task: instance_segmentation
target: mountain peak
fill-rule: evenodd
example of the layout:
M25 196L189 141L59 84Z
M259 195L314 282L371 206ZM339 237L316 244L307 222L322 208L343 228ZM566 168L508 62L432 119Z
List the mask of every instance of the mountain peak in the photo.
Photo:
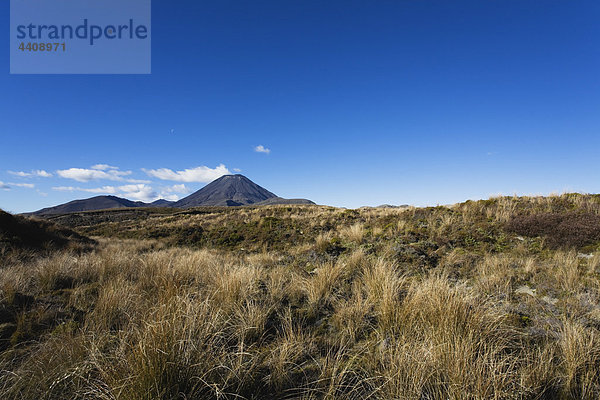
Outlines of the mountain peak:
M227 174L229 175L224 175L214 181L230 179L234 178L243 179L250 181L250 179L245 176L241 174Z
M173 207L186 208L200 206L238 206L259 203L268 199L276 198L277 196L253 182L243 175L239 174L233 175L225 175L217 179L191 195L173 204Z

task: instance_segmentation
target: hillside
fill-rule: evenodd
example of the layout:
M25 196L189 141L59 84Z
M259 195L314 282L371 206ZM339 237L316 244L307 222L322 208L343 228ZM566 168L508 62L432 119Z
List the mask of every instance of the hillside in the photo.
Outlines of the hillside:
M23 253L42 250L47 251L63 249L69 247L74 248L93 244L93 241L67 228L45 221L19 216L15 216L0 210L0 256L15 253Z
M87 235L139 239L157 239L180 244L185 243L196 246L219 246L248 249L273 248L286 248L291 245L314 241L319 235L354 224L361 224L375 248L399 241L408 243L426 241L438 243L432 249L444 248L448 251L456 247L480 248L482 252L506 245L505 241L511 236L514 243L519 243L515 236L530 237L534 240L543 240L544 245L553 248L574 246L583 251L600 239L600 216L594 213L579 211L572 201L600 201L600 196L583 196L574 194L569 197L548 198L543 208L528 198L506 198L464 203L451 207L405 208L365 208L350 210L311 205L296 205L248 206L241 209L233 207L201 207L182 210L144 208L102 211L52 216L51 220ZM433 223L438 224L440 220L445 222L444 229L433 236L430 230ZM404 223L408 233L404 236L395 236L394 226ZM499 213L499 217L493 221L488 218L489 213Z
M549 197L501 197L440 207L368 208L350 210L310 205L116 209L54 216L53 222L97 238L100 244L92 253L62 252L24 262L8 262L0 272L3 284L0 299L0 398L97 398L101 399L190 398L439 399L596 399L600 391L600 195L568 194Z

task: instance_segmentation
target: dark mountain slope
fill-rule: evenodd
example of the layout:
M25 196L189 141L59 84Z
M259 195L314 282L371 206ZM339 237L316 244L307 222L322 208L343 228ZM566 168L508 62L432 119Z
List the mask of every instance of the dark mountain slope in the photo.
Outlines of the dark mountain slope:
M160 199L148 204L145 206L164 207L169 207L175 202L162 199Z
M253 204L256 205L261 205L259 206L268 205L316 205L313 201L306 199L288 199L277 197L273 198L270 198L266 200Z
M62 214L74 212L89 211L105 209L119 208L145 207L149 204L137 201L137 202L114 196L98 196L87 199L77 200L53 207L45 208L30 214L35 215L39 215Z
M203 188L171 205L172 207L181 208L187 208L201 206L237 206L255 204L273 198L277 198L276 195L261 187L242 175L225 175L210 183Z

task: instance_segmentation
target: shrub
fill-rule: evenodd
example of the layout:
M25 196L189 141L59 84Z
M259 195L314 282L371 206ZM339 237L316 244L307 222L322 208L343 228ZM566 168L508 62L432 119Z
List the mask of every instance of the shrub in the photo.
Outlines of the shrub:
M570 212L566 213L545 213L529 215L521 215L513 216L507 224L507 230L521 235L533 237L540 236L545 237L549 246L553 248L566 247L582 247L596 242L600 240L600 216L594 213L582 212Z

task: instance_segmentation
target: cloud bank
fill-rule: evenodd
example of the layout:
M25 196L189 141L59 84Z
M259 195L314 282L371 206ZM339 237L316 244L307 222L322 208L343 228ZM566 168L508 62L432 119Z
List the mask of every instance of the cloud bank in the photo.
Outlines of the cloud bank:
M106 186L95 188L87 188L68 186L51 187L53 190L71 192L78 191L99 194L106 194L113 195L118 194L134 200L138 200L146 202L157 200L160 198L157 193L152 187L145 184L130 184L132 185L114 186Z
M38 177L49 178L53 176L52 174L44 170L34 170L30 172L18 171L8 171L8 173L16 176L28 178L31 177Z
M97 164L87 168L79 168L75 167L66 169L56 170L54 175L44 170L34 170L30 172L20 171L7 171L11 174L22 178L41 177L49 178L54 176L83 183L105 180L109 181L122 182L121 185L108 185L93 187L72 186L68 185L60 186L53 186L51 190L63 192L82 192L100 195L115 195L146 202L150 202L160 199L175 201L192 192L184 183L167 186L157 185L155 181L134 179L130 176L134 173L128 170L122 170L118 167L107 164ZM223 163L213 168L202 166L181 170L173 170L168 168L152 169L141 169L150 177L162 180L189 183L206 183L232 173ZM8 183L0 182L0 190L10 190L15 187L29 188L34 189L36 185L29 183ZM42 195L46 194L37 190Z
M89 169L81 168L71 168L63 170L57 170L56 172L60 177L74 180L80 182L89 182L93 180L101 180L122 181L130 183L150 183L149 181L126 178L124 178L132 174L132 171L122 171L117 167L104 164L96 164Z
M85 188L69 186L60 186L58 187L52 187L53 190L58 191L64 191L68 192L79 191L100 194L114 194L118 192L114 186L105 186L98 188Z
M104 171L107 170L117 170L120 168L113 166L112 166L105 164L97 164L89 168L91 168L91 169Z
M214 180L224 175L230 174L230 172L225 165L221 164L213 169L205 166L201 166L180 171L176 171L166 168L148 170L143 169L149 176L163 180L167 180L181 182L186 182L190 183L193 182L206 183Z
M35 187L35 185L34 184L24 183L15 183L9 182L8 184L11 186L21 187L25 188L29 188L31 189Z
M70 179L80 182L88 182L92 180L97 180L101 179L117 181L123 181L125 176L129 175L133 172L129 171L121 171L113 169L106 171L95 169L71 168L69 169L56 171L59 176L63 178Z
M0 182L0 190L11 190L13 186L14 187L19 187L32 189L35 188L35 184L21 183L11 183L13 182L5 183L1 181Z

